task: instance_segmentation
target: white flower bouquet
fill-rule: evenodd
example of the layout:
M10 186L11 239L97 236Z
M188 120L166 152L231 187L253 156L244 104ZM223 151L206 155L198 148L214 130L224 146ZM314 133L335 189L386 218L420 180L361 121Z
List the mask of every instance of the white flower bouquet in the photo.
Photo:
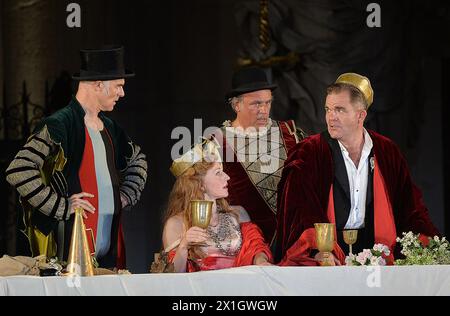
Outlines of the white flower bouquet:
M411 232L403 233L403 238L397 238L397 242L401 244L402 248L401 253L406 257L395 261L396 265L450 265L450 245L444 236L442 239L437 236L430 238L427 246L424 246L419 239L419 234L415 234Z
M347 256L345 261L347 266L385 266L386 262L385 258L390 255L390 249L385 245L381 244L377 244L371 249L365 249L357 255L351 254Z

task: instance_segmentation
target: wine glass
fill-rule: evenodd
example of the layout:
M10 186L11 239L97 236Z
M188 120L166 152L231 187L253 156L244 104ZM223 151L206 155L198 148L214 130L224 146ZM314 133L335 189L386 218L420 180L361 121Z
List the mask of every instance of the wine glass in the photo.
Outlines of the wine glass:
M335 242L335 224L329 223L314 223L316 234L316 241L317 247L323 258L321 264L323 266L332 266L335 264L331 258L331 253L334 248Z
M348 245L349 245L349 254L351 255L353 254L352 249L352 245L356 243L358 234L358 230L344 230L343 233L344 242Z

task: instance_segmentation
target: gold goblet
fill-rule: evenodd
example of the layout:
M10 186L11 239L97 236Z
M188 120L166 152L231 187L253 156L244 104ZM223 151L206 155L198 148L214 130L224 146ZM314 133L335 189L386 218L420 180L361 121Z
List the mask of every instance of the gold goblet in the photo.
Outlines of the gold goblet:
M321 266L332 266L335 264L331 258L331 252L333 251L335 243L335 224L329 223L314 223L316 234L316 243L318 249L322 255L322 259Z
M213 201L199 200L193 200L192 202L191 200L192 222L192 226L194 226L199 227L203 229L207 229L211 220L212 212Z
M349 245L349 254L352 255L352 245L356 243L358 234L358 230L344 230L343 233L344 242L348 245Z
M190 202L191 206L191 210L192 214L191 213L192 225L194 227L199 227L203 229L207 229L210 223L212 215L212 208L214 203L213 201L199 200L194 200ZM207 243L196 243L197 246L207 246Z

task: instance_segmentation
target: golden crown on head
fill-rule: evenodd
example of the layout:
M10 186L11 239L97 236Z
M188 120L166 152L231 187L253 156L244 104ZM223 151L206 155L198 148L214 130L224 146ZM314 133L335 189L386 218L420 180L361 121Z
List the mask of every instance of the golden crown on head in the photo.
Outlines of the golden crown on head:
M217 141L214 137L207 138L209 139L204 138L202 142L197 144L193 146L191 150L184 154L179 158L174 160L170 169L171 173L176 177L183 175L188 169L194 165L199 162L221 162L221 156L219 151L220 147Z
M374 94L370 81L367 77L354 73L346 73L339 76L335 83L343 83L348 84L355 87L356 88L361 91L364 96L369 107L373 104Z

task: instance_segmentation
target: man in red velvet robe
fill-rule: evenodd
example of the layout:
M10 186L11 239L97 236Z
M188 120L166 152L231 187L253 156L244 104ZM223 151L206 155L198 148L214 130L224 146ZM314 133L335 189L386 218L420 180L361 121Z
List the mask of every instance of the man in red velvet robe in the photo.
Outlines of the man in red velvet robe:
M314 223L336 223L337 241L333 253L336 263L344 263L348 249L342 238L342 230L358 229L358 241L354 247L354 253L372 248L375 243L387 244L391 251L391 256L387 261L392 264L395 251L396 237L405 232L411 231L422 234L422 238L439 234L430 219L420 191L413 183L405 160L398 147L389 139L372 131L367 131L363 126L369 106L373 103L373 91L368 78L351 73L340 76L336 82L328 88L325 107L328 130L323 133L306 138L292 150L287 160L279 186L277 248L275 252L275 260L281 265L316 265L320 257L316 249Z
M232 82L232 91L228 93L226 97L236 114L234 121L226 121L221 129L214 134L224 150L224 171L230 176L229 187L229 200L232 205L241 205L248 213L252 221L260 227L267 243L273 245L276 229L277 197L277 187L281 177L283 167L288 153L305 135L302 131L296 128L294 121L278 122L270 119L270 112L272 104L272 91L276 89L276 85L270 83L264 70L259 68L245 68L235 73Z

